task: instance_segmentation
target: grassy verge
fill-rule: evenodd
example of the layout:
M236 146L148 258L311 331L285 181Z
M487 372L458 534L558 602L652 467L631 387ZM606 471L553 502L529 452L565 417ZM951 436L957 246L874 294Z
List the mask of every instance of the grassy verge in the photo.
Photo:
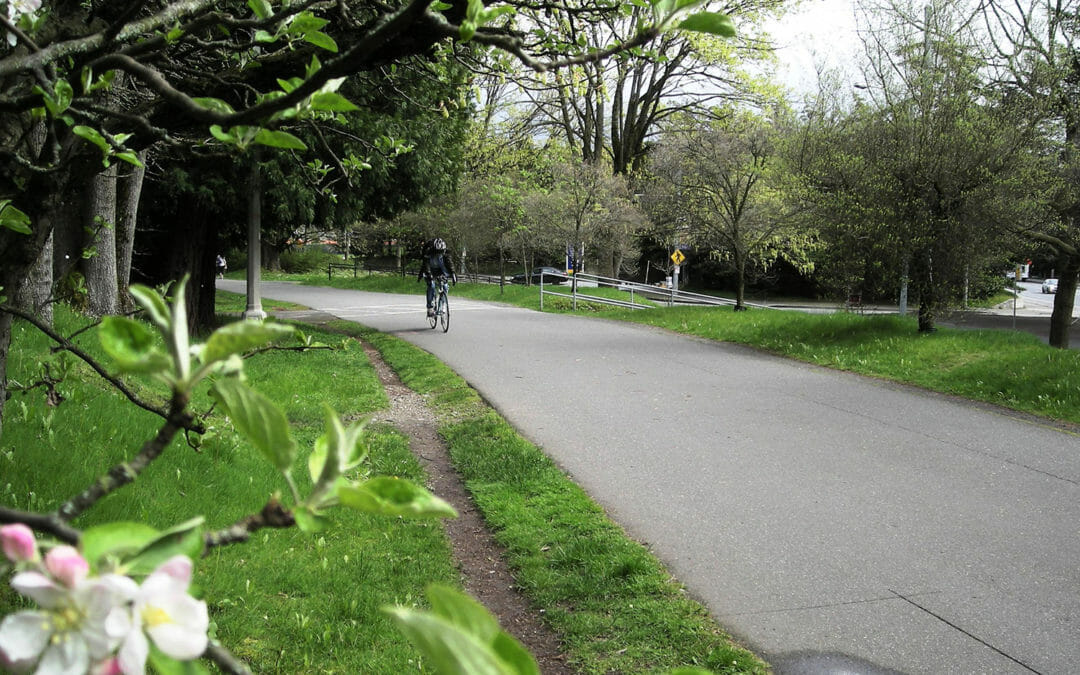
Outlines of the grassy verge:
M393 673L423 670L421 657L378 609L386 604L417 604L428 582L458 583L445 533L439 523L370 517L356 512L341 510L333 512L334 527L312 537L295 530L259 530L248 544L215 549L196 565L196 581L209 605L216 636L258 673ZM46 406L42 388L16 394L7 402L0 452L0 503L14 508L47 511L88 486L108 468L131 457L162 423L160 419L131 405L80 362L75 363L59 388L66 400L56 408ZM219 414L204 419L211 430L198 452L178 438L137 482L110 495L74 524L80 528L111 520L140 521L162 529L202 513L212 529L222 528L261 508L271 493L287 491L279 474L237 435ZM354 349L297 353L269 352L247 361L246 370L258 390L285 407L303 456L321 431L324 404L353 419L388 405L385 393L362 349ZM17 320L9 360L9 379L28 386L40 379L37 362L59 358L48 354L49 344L37 330ZM374 431L370 472L422 479L419 465L401 434L386 428ZM68 335L86 322L57 307L57 328ZM20 601L6 583L0 584L0 615L19 606ZM94 330L76 338L85 351L100 355ZM211 408L203 390L192 409L200 412ZM132 382L146 398L156 394L148 382ZM341 342L338 336L309 331L327 343Z
M706 338L744 344L816 364L915 385L940 392L991 403L1058 420L1080 424L1080 351L1053 349L1031 334L996 330L958 330L943 328L931 334L918 334L915 319L881 315L869 316L847 314L815 315L767 310L736 312L704 308L677 308L654 312L616 313L612 317L640 322Z
M624 534L581 489L566 477L539 449L524 439L480 401L476 393L435 357L401 340L342 321L335 327L361 336L374 345L409 387L425 395L442 418L440 430L449 445L452 459L500 544L506 548L517 582L552 627L561 633L577 667L586 673L628 673L663 672L679 666L695 666L726 673L767 671L767 667L753 654L733 644L698 603L692 601L649 552Z

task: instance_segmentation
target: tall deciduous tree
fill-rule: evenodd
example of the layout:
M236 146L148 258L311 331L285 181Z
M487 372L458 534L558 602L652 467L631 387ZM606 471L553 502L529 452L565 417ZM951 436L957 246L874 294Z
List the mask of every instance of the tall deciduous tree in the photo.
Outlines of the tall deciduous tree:
M1075 3L1043 0L1014 1L988 0L980 4L993 52L997 84L1006 95L1030 103L1030 116L1047 121L1057 147L1055 167L1050 177L1058 188L1053 202L1057 217L1050 222L1033 219L1016 223L1016 229L1029 238L1049 246L1056 256L1059 284L1050 325L1049 342L1055 347L1068 348L1076 292L1080 278L1080 12Z
M689 128L667 134L657 149L652 165L654 194L649 197L658 221L669 223L682 236L689 236L695 247L731 264L736 280L736 310L744 309L745 287L752 266L766 266L781 255L799 264L804 258L805 240L792 218L785 213L776 191L775 165L779 162L778 136L770 121L754 115L737 113L721 122L695 124Z
M937 3L921 13L893 5L889 30L871 41L870 68L866 74L872 102L859 105L821 138L828 145L807 174L816 191L814 202L822 216L842 219L838 222L823 222L822 233L846 252L859 251L856 260L879 277L892 278L897 288L906 275L919 302L919 330L932 331L940 311L960 297L970 275L1000 255L1001 226L1016 215L998 197L1024 168L1031 128L1017 123L1006 102L987 97L979 75L983 62L969 33L949 15L949 6Z
M587 55L569 55L566 49L549 50L550 43L509 31L503 16L514 8L486 9L482 3L459 0L435 4L422 0L394 4L357 0L336 3L272 3L260 0L226 6L212 0L122 4L61 1L49 4L49 15L37 18L25 3L1 23L6 39L0 44L0 197L30 221L30 235L9 226L0 227L0 249L4 254L0 286L18 298L28 272L63 215L60 197L99 173L101 162L138 164L137 151L157 143L186 145L208 139L241 151L256 144L299 149L304 144L280 128L353 107L337 90L344 78L414 57L428 55L452 42L471 42L508 53L538 70L603 59L651 41L664 30L681 26L686 7L657 1L641 30L628 40ZM0 311L0 406L6 396L5 368L12 316ZM727 30L720 16L704 15L685 25L688 29ZM586 3L597 16L621 11L620 4ZM101 96L122 73L127 96ZM44 141L34 128L44 114Z

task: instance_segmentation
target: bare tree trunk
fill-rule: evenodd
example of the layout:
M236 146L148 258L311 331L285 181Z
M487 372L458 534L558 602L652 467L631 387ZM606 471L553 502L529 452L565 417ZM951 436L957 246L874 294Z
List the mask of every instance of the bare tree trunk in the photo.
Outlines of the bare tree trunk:
M50 231L48 238L42 247L37 258L27 272L23 285L14 294L12 300L14 305L35 314L45 323L51 325L53 321L52 293L53 283L53 235Z
M116 313L118 308L117 258L116 249L116 186L117 170L115 164L92 178L87 196L85 227L89 233L88 245L96 251L85 260L83 267L88 293L88 313L97 317Z
M1070 331L1080 268L1080 255L1062 254L1059 259L1060 271L1058 288L1054 298L1054 307L1051 317L1049 335L1049 344L1054 347L1065 349L1069 348L1070 338Z
M133 167L120 178L117 189L116 247L117 251L117 280L119 296L118 304L121 310L129 311L135 308L127 291L130 282L132 258L137 218L137 213L145 172L145 167ZM140 161L145 165L147 153L144 149L138 155Z

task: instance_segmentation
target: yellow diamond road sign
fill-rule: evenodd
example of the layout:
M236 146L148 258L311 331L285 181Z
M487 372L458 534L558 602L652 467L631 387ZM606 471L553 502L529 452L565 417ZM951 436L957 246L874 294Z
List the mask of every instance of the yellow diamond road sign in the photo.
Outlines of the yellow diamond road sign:
M676 265L680 265L685 259L685 257L681 250L676 249L671 256L671 258Z

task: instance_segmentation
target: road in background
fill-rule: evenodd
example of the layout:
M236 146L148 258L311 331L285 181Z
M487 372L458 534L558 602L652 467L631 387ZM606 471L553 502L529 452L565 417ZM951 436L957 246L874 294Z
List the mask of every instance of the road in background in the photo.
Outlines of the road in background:
M1080 453L1075 435L1001 410L775 357L737 346L684 337L638 325L533 311L451 297L453 328L447 334L427 328L421 296L401 296L263 283L262 296L295 302L402 337L432 353L458 372L528 438L539 445L627 531L650 548L726 628L773 662L779 673L865 672L954 673L1067 673L1080 664ZM243 292L243 282L219 281L219 287Z

